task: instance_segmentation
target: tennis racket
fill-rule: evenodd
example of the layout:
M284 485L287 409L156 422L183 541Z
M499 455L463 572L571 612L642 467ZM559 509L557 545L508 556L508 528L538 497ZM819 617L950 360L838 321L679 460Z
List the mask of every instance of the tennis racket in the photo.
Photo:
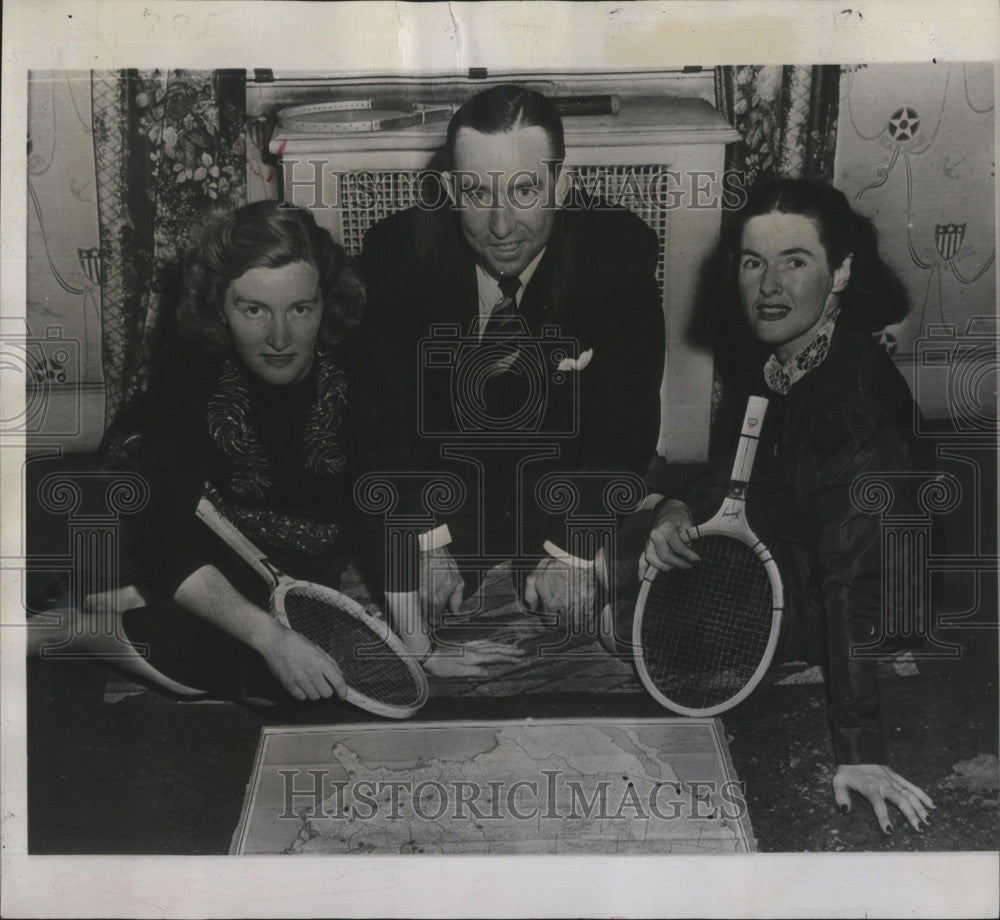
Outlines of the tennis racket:
M666 708L683 715L704 717L724 712L744 700L760 682L773 657L779 633L783 603L782 581L770 552L751 529L745 514L745 496L768 400L750 396L725 501L710 521L685 531L681 536L702 560L691 568L661 572L651 567L640 589L633 625L633 653L639 675L648 692Z
M460 107L460 103L416 103L397 98L330 101L293 106L280 110L277 116L278 124L285 129L308 134L334 134L391 131L449 119ZM549 97L560 116L618 115L620 109L620 98L614 94Z
M279 571L263 553L233 525L207 497L202 497L196 511L198 517L265 580L271 590L270 612L279 622L306 637L330 657L338 667L347 685L346 701L374 714L391 718L406 718L418 711L428 699L428 685L422 669L385 622L370 615L353 599L329 587L293 579Z

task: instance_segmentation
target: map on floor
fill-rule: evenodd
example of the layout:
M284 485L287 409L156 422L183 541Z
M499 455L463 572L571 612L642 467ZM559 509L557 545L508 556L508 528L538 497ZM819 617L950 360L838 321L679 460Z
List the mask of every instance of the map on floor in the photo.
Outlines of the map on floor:
M233 854L361 853L506 854L543 853L644 854L685 853L743 853L756 851L742 785L734 773L721 723L714 719L576 719L274 727L263 729L241 817L230 848Z

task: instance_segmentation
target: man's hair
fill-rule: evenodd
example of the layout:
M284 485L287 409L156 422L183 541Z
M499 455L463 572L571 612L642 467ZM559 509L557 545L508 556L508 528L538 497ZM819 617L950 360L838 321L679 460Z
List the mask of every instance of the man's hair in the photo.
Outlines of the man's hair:
M222 305L230 284L249 270L260 267L277 268L302 261L317 268L323 307L320 335L320 343L331 345L346 337L361 321L366 300L363 280L343 250L325 229L318 227L311 213L300 207L282 205L274 201L260 201L230 212L213 215L195 236L185 255L182 292L176 315L177 330L181 337L210 353L226 353L230 347L230 335L221 318Z
M512 84L501 84L478 93L466 101L453 116L449 124L444 152L445 169L455 170L455 145L458 132L463 127L488 135L506 133L518 127L542 127L549 140L552 161L560 165L566 156L562 121L554 105L543 94Z

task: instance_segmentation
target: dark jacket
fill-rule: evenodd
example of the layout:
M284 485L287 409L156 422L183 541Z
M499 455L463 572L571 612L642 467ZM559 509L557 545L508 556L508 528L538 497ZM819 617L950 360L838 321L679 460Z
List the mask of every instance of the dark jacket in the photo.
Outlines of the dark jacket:
M884 763L885 745L880 722L876 659L852 656L852 647L871 643L880 635L883 612L881 515L859 509L851 499L851 486L862 473L904 471L911 465L917 445L913 435L916 410L908 386L890 358L873 341L869 333L838 324L826 360L794 383L785 397L760 386L770 400L747 496L747 513L751 526L772 551L784 581L785 609L781 655L786 660L802 659L823 665L827 678L837 763ZM691 509L696 520L706 520L720 505L729 469L719 465L708 478L714 487L699 489ZM904 513L912 504L912 495L897 490L895 513ZM674 490L672 482L652 482L657 490Z
M472 327L479 313L475 263L453 212L412 209L381 220L365 237L363 262L369 289L369 307L358 347L364 351L375 415L367 450L369 470L385 471L401 488L395 514L427 515L422 492L426 477L400 474L451 472L461 482L465 501L414 528L416 532L447 521L453 537L452 553L497 557L541 554L544 538L567 549L566 515L537 502L534 488L545 473L564 472L582 489L578 512L600 505L604 482L617 471L641 475L654 453L659 427L659 395L664 353L664 325L656 274L658 238L639 218L621 209L560 211L544 254L520 300L519 313L531 343L525 351L539 370L537 390L521 427L479 425L466 404L471 398L462 375L478 361ZM593 357L583 370L557 373L561 358L576 359L590 348ZM415 573L396 572L395 589L413 589ZM378 540L380 519L370 529Z
M208 482L233 521L280 568L298 578L327 582L329 572L343 569L351 543L350 471L312 472L306 463L303 433L310 420L316 396L316 370L303 381L287 387L273 387L247 373L248 418L267 463L267 480L261 494L247 498L236 483L237 463L209 433L209 402L220 393L220 374L223 359L174 346L160 355L143 409L140 467L150 487L150 502L142 518L141 539L131 552L151 587L170 598L183 580L198 568L210 562L220 567L232 565L232 556L194 515ZM345 425L334 432L343 450L349 443ZM220 402L220 411L232 411Z

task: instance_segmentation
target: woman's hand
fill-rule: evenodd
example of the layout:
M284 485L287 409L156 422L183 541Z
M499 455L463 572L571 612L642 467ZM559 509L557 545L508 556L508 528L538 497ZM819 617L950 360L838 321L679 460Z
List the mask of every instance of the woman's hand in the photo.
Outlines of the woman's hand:
M878 822L885 833L891 834L893 830L887 810L886 801L891 801L897 806L915 830L922 831L919 823L929 824L927 810L936 807L923 790L903 778L886 766L875 764L840 765L833 779L834 795L842 813L847 813L851 807L850 790L858 791L867 798L873 807Z
M455 646L449 645L436 647L423 662L423 666L427 673L440 678L460 678L485 676L489 665L501 663L516 663L524 654L524 650L518 647L485 639L460 644Z
M273 620L274 628L259 649L270 669L289 694L299 700L317 700L334 696L342 699L348 690L337 664L313 643L298 633Z
M640 557L638 574L640 581L646 577L650 568L665 572L675 569L689 569L701 559L684 541L682 534L693 525L689 510L683 502L671 501L666 504L659 514L642 556Z

